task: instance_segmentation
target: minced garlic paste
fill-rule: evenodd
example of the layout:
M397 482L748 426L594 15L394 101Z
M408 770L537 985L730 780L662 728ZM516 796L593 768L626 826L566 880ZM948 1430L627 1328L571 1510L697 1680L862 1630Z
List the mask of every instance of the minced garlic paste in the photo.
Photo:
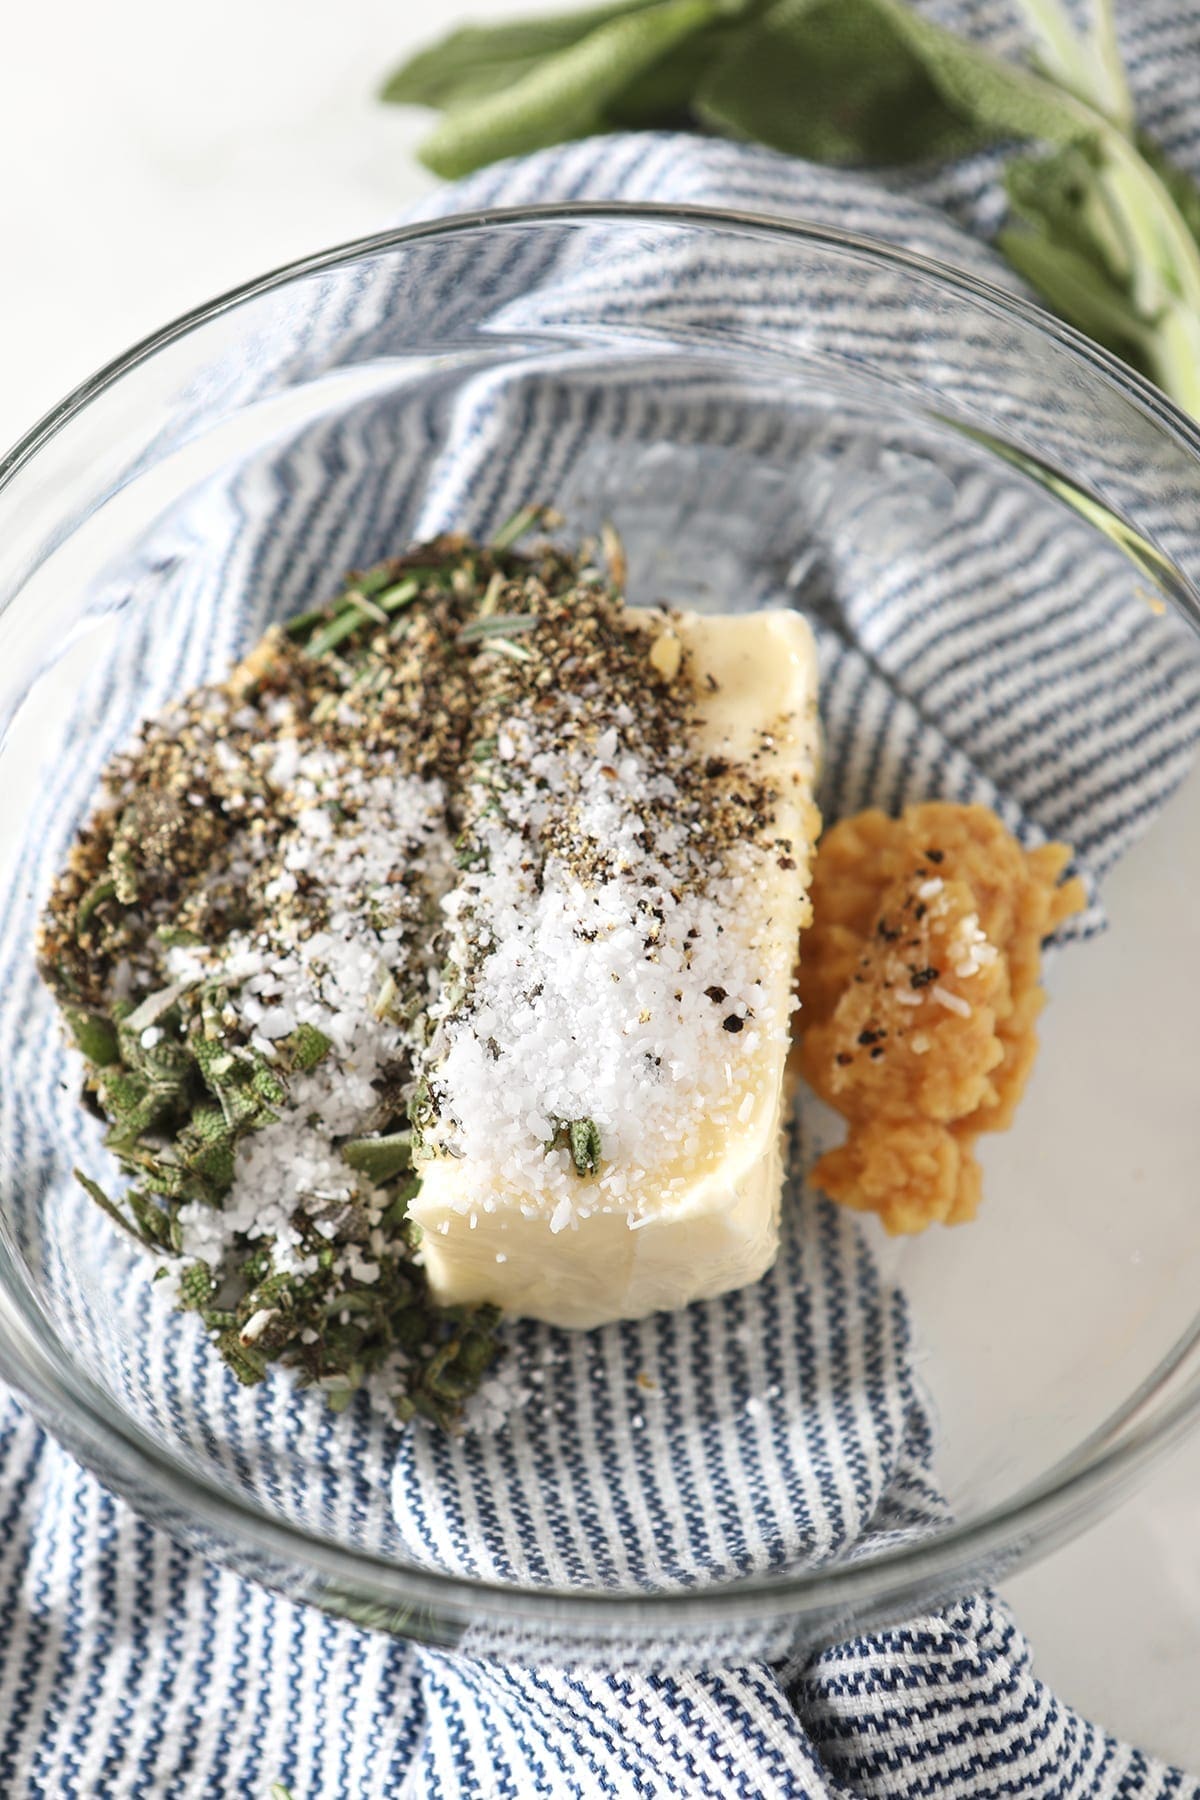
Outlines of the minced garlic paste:
M860 1210L875 1211L891 1233L917 1232L934 1222L957 1223L973 1218L980 1200L980 1170L972 1149L977 1135L1009 1126L1036 1054L1035 1021L1045 1000L1039 977L1041 942L1085 902L1080 880L1059 881L1072 852L1060 843L1024 850L993 812L982 806L930 803L909 807L898 820L871 809L832 826L819 847L812 889L814 923L801 943L798 1069L816 1092L848 1120L846 1141L817 1160L811 1179L835 1200Z

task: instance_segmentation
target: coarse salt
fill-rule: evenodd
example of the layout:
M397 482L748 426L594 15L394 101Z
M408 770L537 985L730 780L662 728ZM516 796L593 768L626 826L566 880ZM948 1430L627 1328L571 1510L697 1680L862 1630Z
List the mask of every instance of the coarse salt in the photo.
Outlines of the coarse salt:
M747 1122L755 1103L740 1087L765 1032L775 1039L786 1027L768 996L778 984L761 948L739 937L737 899L756 867L752 848L730 853L715 874L710 850L677 825L685 803L666 766L651 766L608 724L590 749L584 739L543 742L525 719L509 728L514 748L498 814L486 815L476 829L484 849L481 869L467 872L441 902L449 932L448 961L474 969L470 1006L445 1003L430 1080L440 1109L440 1149L473 1165L472 1191L500 1184L527 1196L555 1233L637 1190L632 1171L695 1159L711 1131ZM599 1173L582 1183L565 1152L547 1153L553 1121L593 1120L603 1148ZM553 848L539 855L539 838L569 813L573 847L594 847L600 873L587 884ZM718 1008L706 991L719 986L729 999Z

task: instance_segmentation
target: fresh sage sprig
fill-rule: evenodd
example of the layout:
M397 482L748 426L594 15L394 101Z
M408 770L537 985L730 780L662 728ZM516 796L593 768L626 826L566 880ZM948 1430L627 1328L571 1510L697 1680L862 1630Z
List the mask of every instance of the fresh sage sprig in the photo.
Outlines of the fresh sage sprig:
M458 30L396 70L382 90L385 101L434 107L445 116L419 152L430 169L451 179L498 158L611 129L690 125L760 142L817 162L870 167L944 158L997 142L1030 141L1041 148L1014 157L1005 170L1011 217L997 242L1006 258L1061 315L1150 377L1200 418L1200 188L1138 132L1109 0L1095 0L1090 31L1077 30L1060 0L1019 0L1031 37L1024 61L1007 60L937 24L904 0L620 0L611 5L550 18Z

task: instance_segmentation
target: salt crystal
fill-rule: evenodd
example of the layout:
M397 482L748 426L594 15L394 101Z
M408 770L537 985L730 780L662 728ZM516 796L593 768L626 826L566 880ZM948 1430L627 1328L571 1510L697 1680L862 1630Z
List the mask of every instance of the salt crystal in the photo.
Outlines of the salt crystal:
M296 1029L296 1018L293 1009L281 1006L270 1009L263 1014L258 1027L260 1035L270 1041L286 1036Z

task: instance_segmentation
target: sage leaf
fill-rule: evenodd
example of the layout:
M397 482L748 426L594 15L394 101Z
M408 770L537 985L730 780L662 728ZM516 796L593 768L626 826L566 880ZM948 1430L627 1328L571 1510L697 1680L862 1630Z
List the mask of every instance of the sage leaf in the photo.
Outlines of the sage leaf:
M1033 231L1008 230L1001 234L1000 245L1008 261L1059 315L1096 340L1113 348L1120 347L1124 360L1139 368L1144 365L1149 329L1133 314L1126 296L1108 278L1105 271L1070 246Z
M464 26L410 59L389 76L379 95L386 102L445 108L488 97L528 74L542 60L569 48L608 23L656 4L658 0L616 0L616 3L540 19L520 20L497 26Z
M403 1131L384 1136L351 1140L341 1145L341 1156L351 1168L366 1175L373 1185L380 1186L390 1181L411 1166L412 1131Z
M1139 133L1136 139L1137 147L1143 160L1156 175L1166 190L1193 238L1200 244L1200 187L1186 170L1174 164L1154 141Z
M727 9L720 0L656 0L654 4L623 11L565 48L538 61L514 82L484 97L455 104L420 149L421 158L436 174L452 180L485 163L592 133L606 125L606 108L637 78Z
M1006 184L1015 221L1000 234L998 244L1007 259L1060 315L1136 367L1200 417L1200 250L1188 214L1200 219L1200 195L1184 177L1176 182L1182 207L1159 174L1120 134L1101 127L1092 138L1040 158L1019 158L1008 166Z
M1093 134L1095 119L1089 108L1034 70L994 55L982 46L962 38L899 0L851 0L852 4L888 20L914 53L921 57L928 75L945 102L976 128L992 136L1041 139L1054 144L1072 143Z
M569 1150L576 1174L582 1177L596 1174L600 1166L602 1150L601 1136L598 1128L591 1117L569 1121L566 1130Z
M110 1020L101 1014L78 1008L64 1007L64 1015L78 1049L91 1064L102 1067L118 1062L120 1055L117 1032Z
M278 1041L277 1047L290 1069L295 1072L307 1073L317 1066L332 1048L332 1040L318 1028L302 1021L289 1035Z
M216 1340L216 1348L240 1384L246 1386L256 1385L264 1379L266 1372L266 1360L251 1347L242 1343L239 1327L222 1331Z
M1091 30L1087 35L1078 32L1059 0L1018 0L1020 8L1034 35L1034 61L1041 70L1122 130L1129 130L1133 117L1132 100L1117 43L1112 0L1092 0Z
M990 136L945 99L926 67L925 58L885 11L868 0L782 0L755 23L747 26L699 82L694 107L700 121L734 136L759 140L783 151L833 165L875 165L954 156L979 146Z
M216 1285L208 1265L200 1260L188 1265L180 1274L178 1284L178 1306L180 1310L199 1310L206 1308Z

